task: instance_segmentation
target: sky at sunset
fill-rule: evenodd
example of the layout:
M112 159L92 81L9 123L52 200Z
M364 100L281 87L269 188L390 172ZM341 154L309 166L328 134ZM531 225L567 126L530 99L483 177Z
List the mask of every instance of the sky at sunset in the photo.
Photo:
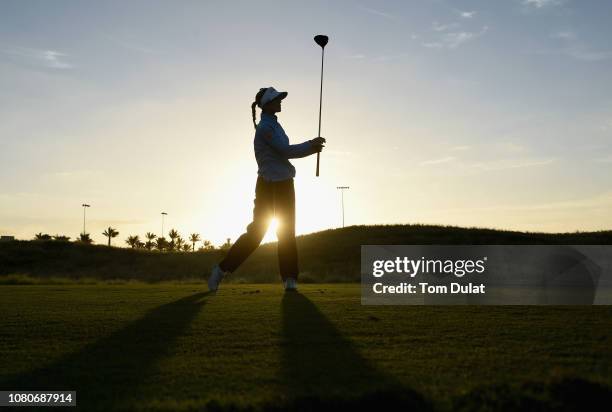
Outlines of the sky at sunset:
M176 228L185 238L194 231L215 244L238 237L251 220L257 168L253 152L253 128L250 106L259 88L271 86L288 93L278 117L293 144L317 136L321 50L312 40L314 34L327 34L321 134L329 141L321 156L321 177L315 178L316 156L296 160L297 234L342 226L339 186L351 186L345 193L346 224L426 223L536 231L612 230L612 24L612 2L567 0L452 1L421 0L415 1L14 1L0 0L0 234L28 240L39 232L77 237L83 226L82 203L89 203L87 228L96 243L106 242L101 232L110 225L121 233L113 243L124 246L127 235L161 232L161 211L167 212L165 229Z

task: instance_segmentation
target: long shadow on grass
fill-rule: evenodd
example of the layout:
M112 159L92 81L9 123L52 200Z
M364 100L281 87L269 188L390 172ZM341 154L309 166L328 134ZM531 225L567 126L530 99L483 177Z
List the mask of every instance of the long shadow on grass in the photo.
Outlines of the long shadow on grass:
M413 390L402 385L393 377L375 368L357 352L352 343L344 337L307 297L298 293L285 293L282 303L283 331L282 379L285 384L288 401L287 409L298 410L338 410L348 408L352 410L385 410L401 408L405 410L431 410L431 406L422 396Z
M166 356L174 340L184 332L206 302L199 299L207 296L210 292L202 292L188 296L153 309L144 316L109 336L87 345L79 351L68 355L47 366L12 377L0 383L1 390L77 390L77 405L80 410L105 410L118 409L126 399L138 399L139 383L156 372L156 361Z

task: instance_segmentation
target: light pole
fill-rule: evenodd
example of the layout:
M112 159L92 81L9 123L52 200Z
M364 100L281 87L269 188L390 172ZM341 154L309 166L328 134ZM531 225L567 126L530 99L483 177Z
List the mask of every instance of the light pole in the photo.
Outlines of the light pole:
M82 204L83 210L83 233L85 236L86 232L86 209L90 207L90 205L88 204Z
M345 189L349 189L351 187L345 186L338 186L337 189L341 190L342 206L342 226L344 229L344 205L343 194Z
M168 214L165 212L161 212L162 218L162 236L161 236L163 239L164 235L164 217Z

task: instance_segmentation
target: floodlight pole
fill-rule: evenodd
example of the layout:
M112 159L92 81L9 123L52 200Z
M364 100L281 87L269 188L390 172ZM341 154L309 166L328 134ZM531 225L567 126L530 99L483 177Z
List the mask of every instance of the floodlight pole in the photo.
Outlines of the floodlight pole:
M344 205L343 194L345 189L350 189L350 187L346 186L338 186L337 189L341 190L342 206L342 225L343 229L345 225L344 210Z
M83 210L83 234L86 234L86 208L88 208L91 206L88 204L82 204Z
M163 239L164 235L164 217L168 214L165 212L161 212L162 218L162 233L161 231L162 236L161 236Z

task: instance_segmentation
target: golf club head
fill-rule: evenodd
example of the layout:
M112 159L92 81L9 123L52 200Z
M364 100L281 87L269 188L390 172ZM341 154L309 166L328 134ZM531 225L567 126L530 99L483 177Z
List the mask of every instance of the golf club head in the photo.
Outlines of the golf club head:
M316 35L314 38L314 40L317 44L323 48L325 47L328 42L329 39L328 36L324 35Z

